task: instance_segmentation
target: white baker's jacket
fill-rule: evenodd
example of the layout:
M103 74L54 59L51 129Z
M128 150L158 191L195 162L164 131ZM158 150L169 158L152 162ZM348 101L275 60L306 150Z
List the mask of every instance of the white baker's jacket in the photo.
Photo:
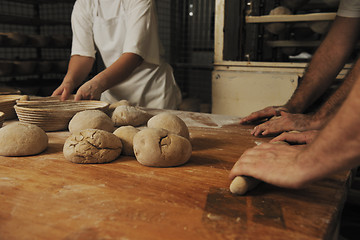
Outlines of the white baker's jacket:
M72 14L72 20L73 39L71 55L78 55L82 56L95 57L96 49L99 51L106 67L108 67L118 59L123 53L130 52L140 55L144 60L142 64L134 70L127 80L120 83L112 88L105 91L101 96L101 100L111 103L125 99L134 105L152 108L157 108L176 109L181 101L181 94L174 78L172 69L170 65L163 61L160 55L161 49L160 41L158 35L157 17L153 0L76 0Z

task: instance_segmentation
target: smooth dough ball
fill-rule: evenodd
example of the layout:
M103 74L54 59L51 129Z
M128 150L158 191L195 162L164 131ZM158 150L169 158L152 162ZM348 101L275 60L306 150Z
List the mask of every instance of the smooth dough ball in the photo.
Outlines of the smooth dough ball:
M48 137L44 130L39 127L35 125L26 123L18 122L14 122L0 129L0 155L5 156L20 156L35 155L40 153L46 149L48 145Z
M136 133L138 133L140 130L132 126L122 126L115 130L113 133L115 135L121 140L123 146L122 153L124 155L130 156L134 156L133 143L133 139Z
M189 133L188 127L182 119L175 115L170 113L165 112L156 115L150 119L149 120L147 124L147 127L152 128L162 128L168 130L168 131L189 139L190 138Z
M111 132L114 130L114 124L109 116L103 112L99 110L87 110L76 113L70 121L68 127L70 132L73 133L78 132L85 129L99 129Z
M265 25L265 29L271 33L274 34L279 34L285 30L286 26L286 24L284 23L270 23ZM290 15L292 14L291 10L285 7L281 6L275 8L270 11L269 15Z
M133 141L133 145L135 155L138 162L146 166L155 167L171 167L181 165L187 162L191 156L192 148L191 144L189 140L183 137L176 134L171 133L164 129L150 128L146 128L137 133L134 137Z
M114 160L120 155L122 148L122 144L120 139L112 133L103 130L95 129L86 129L79 132L73 134L66 139L63 149L63 153L66 159L72 162L77 163L105 163L110 162Z
M137 126L142 125L146 123L152 115L149 114L145 111L135 107L131 106L122 105L117 107L116 107L113 113L112 114L112 119L115 124L115 126L119 127L120 126L128 126L126 125Z

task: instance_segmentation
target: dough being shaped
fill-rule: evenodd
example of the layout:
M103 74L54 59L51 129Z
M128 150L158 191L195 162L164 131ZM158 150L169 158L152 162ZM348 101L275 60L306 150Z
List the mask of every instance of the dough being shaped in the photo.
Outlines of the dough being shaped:
M188 127L182 119L175 115L170 113L165 112L156 115L150 119L149 120L147 124L147 127L152 128L162 128L176 134L186 138L188 139L190 138L189 133Z
M133 145L135 155L138 162L146 166L155 167L169 167L181 165L187 162L191 156L192 148L191 144L189 140L183 137L176 134L171 133L165 129L151 128L146 128L138 132L134 137L133 141Z
M114 128L114 124L109 116L103 112L99 110L85 110L80 112L76 113L70 121L68 127L70 132L73 133L78 132L85 129L99 129L104 130L109 132L113 132Z
M126 126L130 125L135 127L141 125L145 124L152 116L145 111L135 107L131 106L121 105L123 106L117 106L112 115L112 119L115 124L115 126L119 127L120 126Z
M121 140L123 146L122 153L124 155L130 156L134 156L133 143L133 139L136 133L138 133L140 130L132 126L122 126L115 130L113 133L115 135Z
M103 130L95 129L86 129L79 132L73 134L66 139L63 149L63 153L66 159L72 162L77 163L105 163L110 162L114 160L120 155L122 148L122 144L120 139L112 133Z
M131 106L129 102L126 100L121 100L117 102L115 102L109 105L109 111L112 112L117 108L115 107L122 106Z
M260 180L258 180L252 177L242 176L238 176L234 178L230 185L230 191L234 194L240 195L244 195L247 192L255 188L260 182Z
M34 155L38 154L42 152L47 148L48 144L48 137L44 130L39 127L35 125L26 123L18 122L14 122L0 129L0 155L5 156L21 156Z

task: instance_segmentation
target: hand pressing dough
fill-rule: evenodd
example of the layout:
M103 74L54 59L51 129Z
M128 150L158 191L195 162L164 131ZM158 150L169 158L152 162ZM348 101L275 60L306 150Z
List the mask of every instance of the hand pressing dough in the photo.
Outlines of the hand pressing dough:
M19 122L14 122L0 129L0 155L5 156L21 156L34 155L38 154L42 152L47 148L48 144L48 137L44 130L37 126L31 124Z
M110 162L114 160L120 155L122 148L122 144L120 139L112 133L103 130L95 129L86 129L79 132L72 134L65 142L63 149L63 153L66 159L72 162L77 163L105 163Z
M99 110L87 110L76 113L70 121L68 127L70 132L73 133L78 132L85 129L99 129L104 130L109 132L113 132L114 130L114 124L109 116L103 112Z
M234 178L230 185L230 188L229 188L232 193L238 195L243 195L247 192L255 188L261 181L252 177L244 176L238 176ZM272 144L276 144L289 145L287 142L281 141L277 141L272 143Z
M230 191L234 194L239 195L243 195L247 192L255 188L260 182L260 180L255 179L255 178L243 176L239 176L235 177L230 185Z
M121 140L123 146L122 153L124 155L130 156L134 156L133 143L133 139L136 133L138 133L140 130L132 126L122 126L115 130L113 133L115 135Z
M189 139L189 131L187 126L184 121L177 116L173 114L165 112L157 115L148 120L147 127L152 128L162 128L176 134L186 138Z
M114 125L118 127L121 126L125 126L130 125L136 127L144 124L153 116L147 113L147 112L135 107L131 106L122 105L115 108L114 112L112 114L112 121L116 124Z
M134 137L133 142L134 151L137 161L142 164L146 166L155 167L171 167L181 165L187 162L191 155L192 149L191 144L189 140L183 137L176 134L171 133L164 129L150 128L146 128L137 133Z

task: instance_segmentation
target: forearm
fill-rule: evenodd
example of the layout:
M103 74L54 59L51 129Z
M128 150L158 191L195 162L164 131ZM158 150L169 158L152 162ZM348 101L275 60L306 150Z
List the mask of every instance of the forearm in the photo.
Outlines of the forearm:
M94 58L76 55L75 55L70 58L67 74L64 78L64 82L68 82L66 81L72 82L75 87L79 86L86 78L90 72L94 63Z
M142 57L138 55L131 53L123 53L121 57L110 66L103 71L96 75L91 81L96 82L96 85L100 87L102 92L112 87L121 82L125 81L138 66L140 66L143 61Z
M360 119L360 79L355 84L349 96L334 117L320 133L318 137L309 146L306 150L299 154L298 158L299 162L305 162L304 166L309 165L305 163L311 161L312 165L307 175L304 176L305 182L310 182L324 177L331 174L344 170L348 170L359 165L360 163L360 127L359 123Z
M346 77L341 85L319 109L314 115L313 119L320 124L324 124L328 121L327 120L332 118L335 114L348 95L355 82L356 76L360 76L360 60L358 59L356 63L354 65L352 69Z
M302 113L317 99L321 96L330 85L344 65L346 61L351 53L358 38L358 31L356 30L359 26L359 19L355 18L351 18L337 17L331 29L326 37L315 53L308 67L300 84L291 98L285 106L291 113Z

